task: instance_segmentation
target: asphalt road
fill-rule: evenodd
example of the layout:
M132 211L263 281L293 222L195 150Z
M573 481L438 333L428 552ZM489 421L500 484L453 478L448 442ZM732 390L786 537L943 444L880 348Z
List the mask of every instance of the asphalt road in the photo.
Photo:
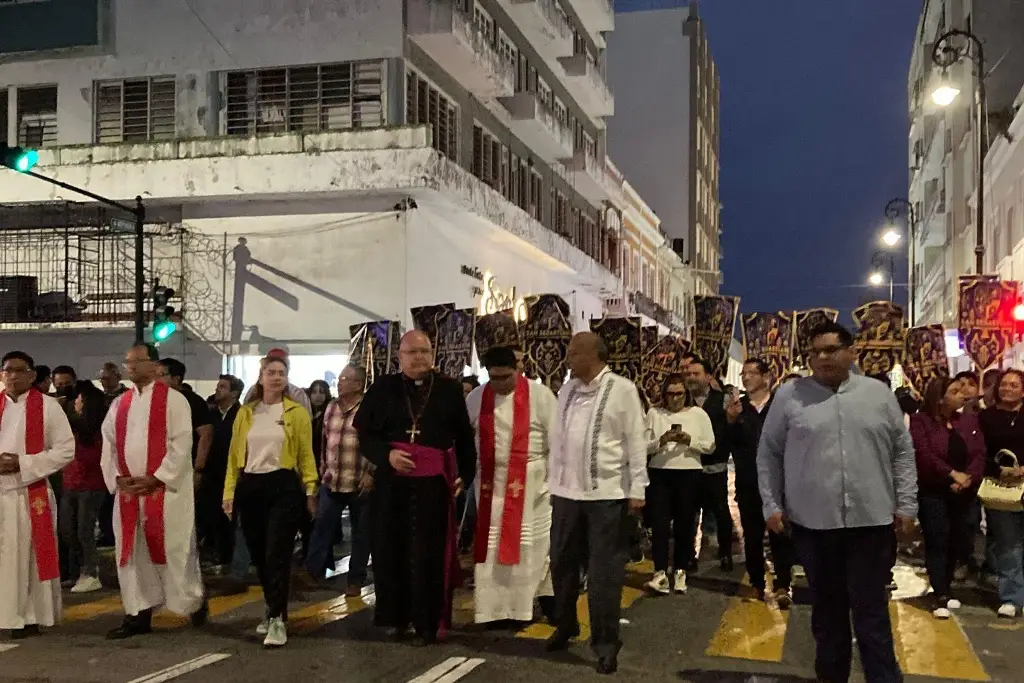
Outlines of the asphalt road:
M593 672L593 659L584 643L559 657L543 653L543 641L552 630L541 622L519 632L485 630L472 624L472 594L464 591L457 596L456 630L446 643L426 648L388 642L370 626L372 588L361 599L346 599L335 591L322 590L302 595L292 605L289 646L279 651L264 651L254 630L262 614L262 594L253 586L240 593L219 587L211 603L211 623L200 631L169 615L158 615L156 633L126 641L108 642L102 636L120 620L120 605L116 592L106 591L85 596L67 596L64 624L38 637L14 642L0 638L0 683L198 683L211 680L228 683L293 680L311 683L322 681L409 683L579 682L611 680ZM636 567L623 594L625 643L616 680L640 683L726 683L813 680L810 612L799 584L794 608L785 614L746 598L740 569L727 577L710 565L691 579L687 595L649 598L640 589L645 567ZM997 621L984 593L968 590L964 607L953 621L938 622L912 597L925 585L910 567L899 572L900 589L892 607L898 654L909 681L1020 681L1024 658L1019 631L1024 623ZM581 600L581 619L586 624L586 611Z

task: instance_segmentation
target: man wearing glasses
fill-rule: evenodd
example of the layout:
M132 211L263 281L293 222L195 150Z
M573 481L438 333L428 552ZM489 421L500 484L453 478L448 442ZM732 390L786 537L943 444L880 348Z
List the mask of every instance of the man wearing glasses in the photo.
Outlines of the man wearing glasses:
M917 481L913 445L894 394L884 384L850 371L856 357L851 332L830 321L812 330L810 337L811 377L797 379L779 387L764 424L757 457L759 484L767 527L776 534L791 533L810 585L812 600L812 630L816 644L815 670L819 680L845 683L850 676L852 645L851 616L866 680L872 683L896 683L904 680L895 656L889 613L887 584L891 567L890 541L894 525L900 531L909 531L917 512Z
M40 626L53 626L59 621L61 612L59 558L56 531L56 502L46 478L68 465L74 459L75 441L67 417L55 399L44 395L34 386L36 371L32 357L14 350L2 358L2 378L5 390L0 396L0 574L4 579L0 584L0 629L9 629L14 640L38 634Z

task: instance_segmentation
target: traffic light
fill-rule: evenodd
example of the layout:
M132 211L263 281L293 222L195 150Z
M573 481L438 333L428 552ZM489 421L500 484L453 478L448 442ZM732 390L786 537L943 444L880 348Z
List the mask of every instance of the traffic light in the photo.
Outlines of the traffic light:
M21 173L26 173L36 166L39 160L39 155L36 150L17 147L12 147L0 142L0 165Z
M175 309L169 305L169 301L174 295L174 290L160 285L159 282L155 282L152 292L153 317L152 334L154 341L159 343L167 340L176 332L177 326L172 319Z

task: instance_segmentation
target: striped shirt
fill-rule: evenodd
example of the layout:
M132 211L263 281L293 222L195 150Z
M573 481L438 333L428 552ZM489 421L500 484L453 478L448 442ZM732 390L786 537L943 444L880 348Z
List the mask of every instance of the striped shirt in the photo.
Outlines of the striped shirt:
M324 418L323 439L324 443L322 471L322 484L334 493L349 493L357 491L364 470L372 465L361 455L357 430L353 426L353 420L361 403L361 399L347 410L343 409L338 400L332 401L327 407Z

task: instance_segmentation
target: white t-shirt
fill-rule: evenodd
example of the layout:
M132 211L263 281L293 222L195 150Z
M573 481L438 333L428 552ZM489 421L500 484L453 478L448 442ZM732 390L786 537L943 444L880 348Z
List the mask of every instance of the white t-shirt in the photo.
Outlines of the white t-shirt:
M281 460L285 437L283 419L284 405L283 401L272 405L261 403L254 408L252 423L247 438L248 453L244 472L252 474L260 474L273 472L281 469Z
M648 445L648 452L653 455L649 462L649 467L659 469L702 469L701 456L713 453L715 449L715 439L712 424L708 415L701 407L693 406L676 413L671 413L662 408L654 408L649 411L646 418ZM678 424L683 432L690 436L689 446L673 442L661 447L660 442L662 435L671 430L673 424Z

